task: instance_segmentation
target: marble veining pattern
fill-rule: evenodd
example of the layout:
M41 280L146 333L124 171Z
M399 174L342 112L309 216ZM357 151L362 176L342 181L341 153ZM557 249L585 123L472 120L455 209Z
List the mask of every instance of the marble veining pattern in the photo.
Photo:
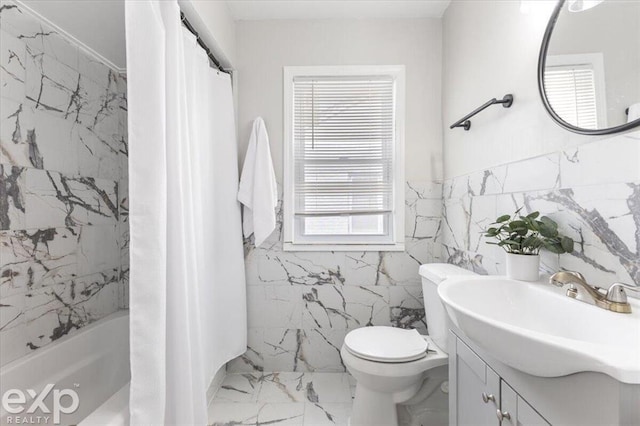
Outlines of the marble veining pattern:
M330 426L347 426L355 393L355 380L347 373L336 373L270 372L266 373L249 372L243 373L228 374L209 405L209 425L214 426L253 425ZM448 417L441 407L447 407L447 395L436 389L427 381L419 393L424 394L420 404L398 406L400 426L423 424L442 426L447 424ZM436 381L440 384L446 377Z
M576 243L574 253L557 256L543 251L541 258L541 272L551 273L560 269L579 270L590 281L605 288L616 281L640 285L640 132L636 131L585 144L575 148L469 174L444 181L443 214L443 232L436 238L444 260L484 274L505 274L504 254L499 248L485 244L480 232L499 215L513 212L521 206L524 212L539 211L557 221L562 232L572 237Z
M405 188L406 250L402 252L286 252L282 250L282 213L279 207L277 228L262 247L255 248L251 238L245 240L245 263L248 288L248 351L228 364L230 372L286 371L307 372L345 372L339 352L345 335L351 330L364 326L381 325L416 329L425 334L427 330L421 285L418 269L421 264L436 260L435 241L440 232L441 222L440 217L442 186L434 182L407 182Z
M578 147L484 170L447 180L441 184L425 182L407 182L405 189L406 252L282 252L281 210L277 229L263 247L255 248L250 238L244 242L249 300L249 350L228 365L231 372L289 371L311 372L344 371L339 355L339 349L345 334L354 328L371 325L386 325L415 328L424 333L427 329L418 268L421 263L443 261L456 264L481 274L505 274L504 255L499 248L486 244L481 232L499 215L523 206L525 212L539 210L559 223L561 230L576 241L575 252L560 256L542 252L541 272L550 273L562 268L580 270L591 282L606 286L617 280L640 285L640 168L638 162L640 151L640 133L633 132L585 144Z
M0 339L0 366L10 362L90 323L128 306L128 207L126 93L126 78L99 62L87 56L74 44L25 11L15 2L1 0L0 7Z

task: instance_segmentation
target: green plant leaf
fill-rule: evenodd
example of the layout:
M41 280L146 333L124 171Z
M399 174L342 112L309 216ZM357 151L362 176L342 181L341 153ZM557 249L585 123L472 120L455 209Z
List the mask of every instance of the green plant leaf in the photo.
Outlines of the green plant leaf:
M496 219L496 223L501 223L505 222L511 218L511 216L509 215L502 215Z
M523 247L535 247L535 245L538 239L535 235L529 235L522 243Z
M545 241L544 244L545 249L546 249L551 252L556 254L560 254L564 253L564 251L560 245Z
M491 237L495 237L500 234L500 230L494 227L490 227L486 232L486 236Z
M540 226L539 232L543 237L550 238L556 237L558 234L558 232L556 228L551 227L547 224L543 222Z
M557 223L548 217L546 216L542 216L539 220L547 226L553 229L557 229L558 226Z
M574 241L569 237L563 236L561 239L561 246L566 253L572 253L574 249Z
M527 225L525 221L521 220L515 220L511 222L510 221L509 226L512 230L524 228L525 230L527 227Z
M537 211L535 211L526 216L526 218L531 219L536 219L541 214Z

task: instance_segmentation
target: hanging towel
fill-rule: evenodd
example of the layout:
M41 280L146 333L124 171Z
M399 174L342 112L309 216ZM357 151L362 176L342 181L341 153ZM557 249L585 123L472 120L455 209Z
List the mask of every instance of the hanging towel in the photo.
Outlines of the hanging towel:
M243 205L243 232L245 237L249 237L254 232L255 247L260 246L276 227L277 186L265 123L262 118L258 117L254 121L247 151L242 171L238 195L238 199Z
M640 103L635 103L630 106L628 110L628 115L627 122L629 123L636 120L640 117Z

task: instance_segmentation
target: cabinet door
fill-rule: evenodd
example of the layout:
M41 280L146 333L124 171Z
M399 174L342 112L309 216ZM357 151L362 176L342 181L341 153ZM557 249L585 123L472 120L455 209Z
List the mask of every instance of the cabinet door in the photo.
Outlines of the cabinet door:
M501 413L496 413L498 418L502 417L501 426L547 426L550 424L541 416L519 395L505 382L501 380L500 386L501 394Z
M450 345L450 363L449 368L450 396L450 426L484 426L488 425L499 426L496 414L497 409L500 405L499 394L500 380L496 373L477 355L465 344L451 332L449 341Z

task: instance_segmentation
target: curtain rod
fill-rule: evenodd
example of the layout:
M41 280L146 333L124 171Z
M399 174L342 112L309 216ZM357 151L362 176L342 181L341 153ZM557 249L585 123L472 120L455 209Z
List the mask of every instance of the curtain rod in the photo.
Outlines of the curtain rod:
M197 44L203 48L208 57L213 63L218 70L219 71L228 74L232 74L228 71L223 69L219 61L215 57L211 51L200 37L198 33L188 20L183 12L180 12L181 20L184 25L196 38Z

